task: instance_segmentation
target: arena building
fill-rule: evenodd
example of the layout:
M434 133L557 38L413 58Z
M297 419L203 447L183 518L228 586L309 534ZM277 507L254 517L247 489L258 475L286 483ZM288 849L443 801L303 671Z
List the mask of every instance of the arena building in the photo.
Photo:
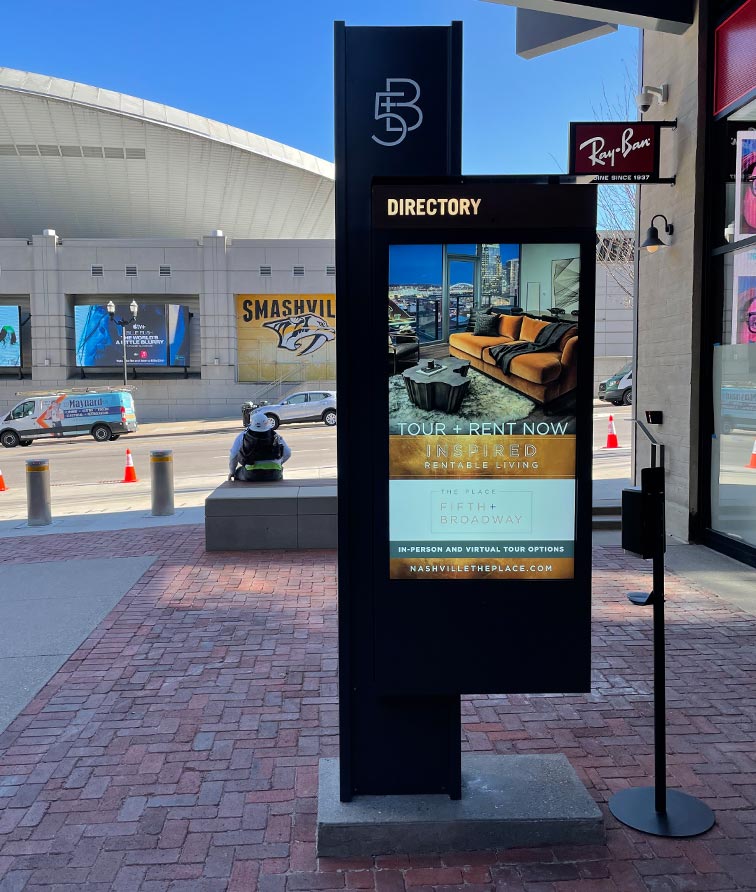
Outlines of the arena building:
M18 401L18 391L122 383L123 373L118 326L111 324L102 309L112 300L119 318L130 318L128 306L136 299L142 349L127 361L129 383L135 386L140 418L150 420L236 416L244 399L279 393L300 383L323 388L335 386L334 171L331 163L251 133L149 101L64 80L0 68L0 328L8 332L0 347L0 410ZM244 309L244 301L252 301L252 319Z

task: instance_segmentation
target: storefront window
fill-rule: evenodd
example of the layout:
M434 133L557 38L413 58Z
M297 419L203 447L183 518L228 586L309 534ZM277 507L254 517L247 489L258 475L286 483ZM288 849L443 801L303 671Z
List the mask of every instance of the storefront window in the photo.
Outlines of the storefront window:
M704 381L708 376L706 359L711 357L711 379L704 386L711 396L712 415L704 414L701 445L705 455L710 445L710 479L702 485L709 490L711 504L704 541L751 564L756 561L756 97L756 66L752 49L752 25L756 11L756 0L737 3L727 0L718 0L709 9L714 18L713 42L714 56L712 91L711 151L707 165L710 256L706 280L703 333L711 353L703 358Z
M721 343L714 345L713 378L714 434L712 441L712 470L711 483L712 529L756 548L756 244L724 256L724 294Z

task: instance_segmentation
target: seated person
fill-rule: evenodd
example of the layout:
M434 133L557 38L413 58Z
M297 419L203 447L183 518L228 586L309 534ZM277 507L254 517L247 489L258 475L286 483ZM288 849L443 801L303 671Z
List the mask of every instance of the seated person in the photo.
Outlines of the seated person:
M253 414L248 427L236 437L230 451L229 460L229 481L255 482L276 481L283 479L282 466L291 457L291 450L284 440L273 428L274 421L259 410Z

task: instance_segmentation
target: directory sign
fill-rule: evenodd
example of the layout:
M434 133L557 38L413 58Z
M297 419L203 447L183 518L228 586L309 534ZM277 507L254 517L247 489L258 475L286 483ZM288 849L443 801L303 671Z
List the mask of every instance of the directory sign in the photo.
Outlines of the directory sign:
M361 376L364 406L373 408L353 433L364 474L372 472L370 521L375 543L370 563L377 648L374 671L382 692L395 695L580 691L589 688L590 664L592 369L596 231L596 187L554 178L460 177L434 182L428 179L378 180L373 184L372 227L373 288L370 313L365 312L361 331L383 330L348 369L359 377L367 361L378 366L378 348L389 344L385 378L374 385Z
M0 306L0 367L13 367L17 368L21 366L20 310L19 306Z

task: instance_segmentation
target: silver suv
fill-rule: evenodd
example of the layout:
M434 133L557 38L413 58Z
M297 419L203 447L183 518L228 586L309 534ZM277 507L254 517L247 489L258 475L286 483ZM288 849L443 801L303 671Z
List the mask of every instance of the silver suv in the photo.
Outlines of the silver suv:
M336 399L336 391L309 391L293 393L280 403L261 406L261 410L274 421L275 429L281 424L294 422L317 421L322 421L329 426L335 425L337 420Z

